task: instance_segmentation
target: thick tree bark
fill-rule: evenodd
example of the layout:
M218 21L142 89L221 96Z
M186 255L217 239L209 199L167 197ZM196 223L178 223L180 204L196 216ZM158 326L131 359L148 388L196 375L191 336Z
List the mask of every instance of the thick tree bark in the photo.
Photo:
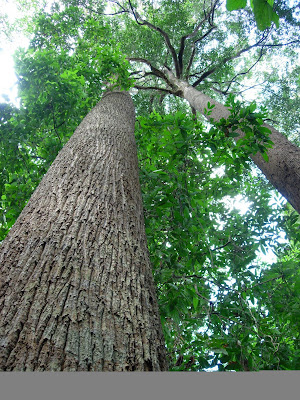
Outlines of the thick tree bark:
M69 141L61 151L26 206L0 248L0 370L105 371L159 371L167 369L164 343L145 235L141 194L138 175L138 165L134 131L135 116L133 103L129 95L123 92L111 92L106 95L81 123Z
M273 186L279 191L296 210L300 213L300 148L291 143L287 138L274 128L267 124L263 125L271 130L270 138L274 144L272 148L268 149L268 154L269 160L267 163L259 153L250 156L253 160ZM231 112L222 104L194 88L186 82L176 78L172 72L165 70L166 74L172 84L176 87L183 97L189 102L192 107L204 115L204 108L207 108L208 101L215 106L208 118L214 118L215 122L223 118L227 119ZM241 131L241 136L234 140L238 140L243 134Z

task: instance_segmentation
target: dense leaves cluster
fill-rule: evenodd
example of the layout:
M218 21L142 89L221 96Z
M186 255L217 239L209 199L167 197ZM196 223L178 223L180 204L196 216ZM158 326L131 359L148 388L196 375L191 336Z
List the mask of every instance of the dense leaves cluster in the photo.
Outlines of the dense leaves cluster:
M293 280L296 269L286 282L287 299L297 305L292 312L294 323L289 325L289 335L284 328L286 322L279 320L277 313L272 313L268 307L276 297L280 298L283 284L282 269L286 268L285 262L277 263L270 269L256 257L258 250L265 252L267 247L275 249L278 232L277 222L283 223L276 209L269 204L270 196L267 186L256 176L250 173L245 153L221 130L214 129L214 137L203 125L196 123L184 113L163 117L154 112L149 118L139 118L137 130L140 153L141 177L145 210L147 235L159 296L161 314L172 370L201 370L218 365L219 370L293 369L300 367L295 345L299 327L298 313L299 295L293 288ZM250 209L243 213L231 205L234 197L243 194L251 203Z
M247 160L250 155L260 152L265 161L268 161L268 156L267 152L268 148L272 147L272 142L269 138L270 130L263 126L264 120L268 114L267 114L266 109L261 112L255 112L257 106L255 102L253 102L247 107L242 108L239 101L235 102L233 96L228 96L226 104L231 112L230 116L227 120L223 118L215 125L213 119L210 120L218 129L224 132L226 137L240 137L238 130L243 132L244 136L238 140L236 147L233 149L233 153L237 153L238 156L236 161L245 164L243 160ZM213 127L210 131L213 139L216 131ZM206 112L209 116L211 110ZM208 104L209 109L210 104Z

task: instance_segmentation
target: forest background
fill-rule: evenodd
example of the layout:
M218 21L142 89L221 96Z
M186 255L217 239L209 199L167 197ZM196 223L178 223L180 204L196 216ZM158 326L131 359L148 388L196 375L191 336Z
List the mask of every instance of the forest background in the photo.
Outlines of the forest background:
M263 137L236 142L227 121L207 121L179 96L175 95L160 74L167 67L180 70L193 86L232 109L231 118L242 115L248 126L260 128L263 121L269 121L299 147L299 4L289 1L271 2L278 19L269 13L270 21L261 26L249 6L235 11L228 11L223 1L173 1L109 2L75 0L44 4L37 2L18 2L22 16L14 25L3 17L2 35L9 39L19 30L31 40L28 48L18 50L15 55L15 68L18 79L19 102L17 106L8 101L1 103L0 159L1 171L0 239L4 239L36 187L58 153L83 118L100 99L107 83L130 90L136 107L136 132L147 237L157 292L170 369L199 371L215 368L221 371L284 369L300 369L299 329L300 325L300 230L300 216L279 194L250 159L250 154L260 152L268 162L269 138ZM208 102L206 113L208 120L214 106ZM262 253L268 255L262 262Z

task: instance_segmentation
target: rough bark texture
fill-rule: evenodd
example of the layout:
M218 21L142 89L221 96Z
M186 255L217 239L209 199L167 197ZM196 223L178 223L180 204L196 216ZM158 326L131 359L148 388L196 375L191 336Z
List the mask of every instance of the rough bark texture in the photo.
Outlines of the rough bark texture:
M300 148L291 143L287 138L274 128L267 124L263 125L271 130L270 138L274 144L272 148L268 150L269 161L267 163L259 153L251 156L252 160L260 169L273 186L282 194L295 209L300 213ZM215 105L209 118L214 118L217 122L222 118L228 118L230 111L222 104L199 91L187 83L176 78L170 71L166 70L169 79L181 92L181 96L187 100L192 107L204 115L204 108L207 108L208 102ZM241 136L234 139L237 140L244 134L240 132Z
M0 370L105 371L157 371L166 370L165 349L145 235L141 194L138 175L137 155L134 134L134 106L129 95L122 92L113 92L106 95L82 122L66 145L61 151L31 198L0 248Z

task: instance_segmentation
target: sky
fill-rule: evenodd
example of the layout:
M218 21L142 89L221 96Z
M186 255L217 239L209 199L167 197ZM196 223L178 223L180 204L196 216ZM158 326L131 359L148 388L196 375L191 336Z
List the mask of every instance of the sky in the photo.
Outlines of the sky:
M12 102L17 98L16 76L14 70L14 64L11 52L9 49L1 49L0 52L0 92L1 96L0 101L9 100L6 98L6 94Z
M12 102L16 103L17 93L17 89L16 85L17 79L14 70L14 66L13 55L19 46L26 47L28 43L28 40L20 34L8 40L2 34L0 37L0 101L9 100L4 96L7 95ZM19 14L16 6L14 0L0 0L0 25L1 23L1 16L6 13L10 23L13 22Z

